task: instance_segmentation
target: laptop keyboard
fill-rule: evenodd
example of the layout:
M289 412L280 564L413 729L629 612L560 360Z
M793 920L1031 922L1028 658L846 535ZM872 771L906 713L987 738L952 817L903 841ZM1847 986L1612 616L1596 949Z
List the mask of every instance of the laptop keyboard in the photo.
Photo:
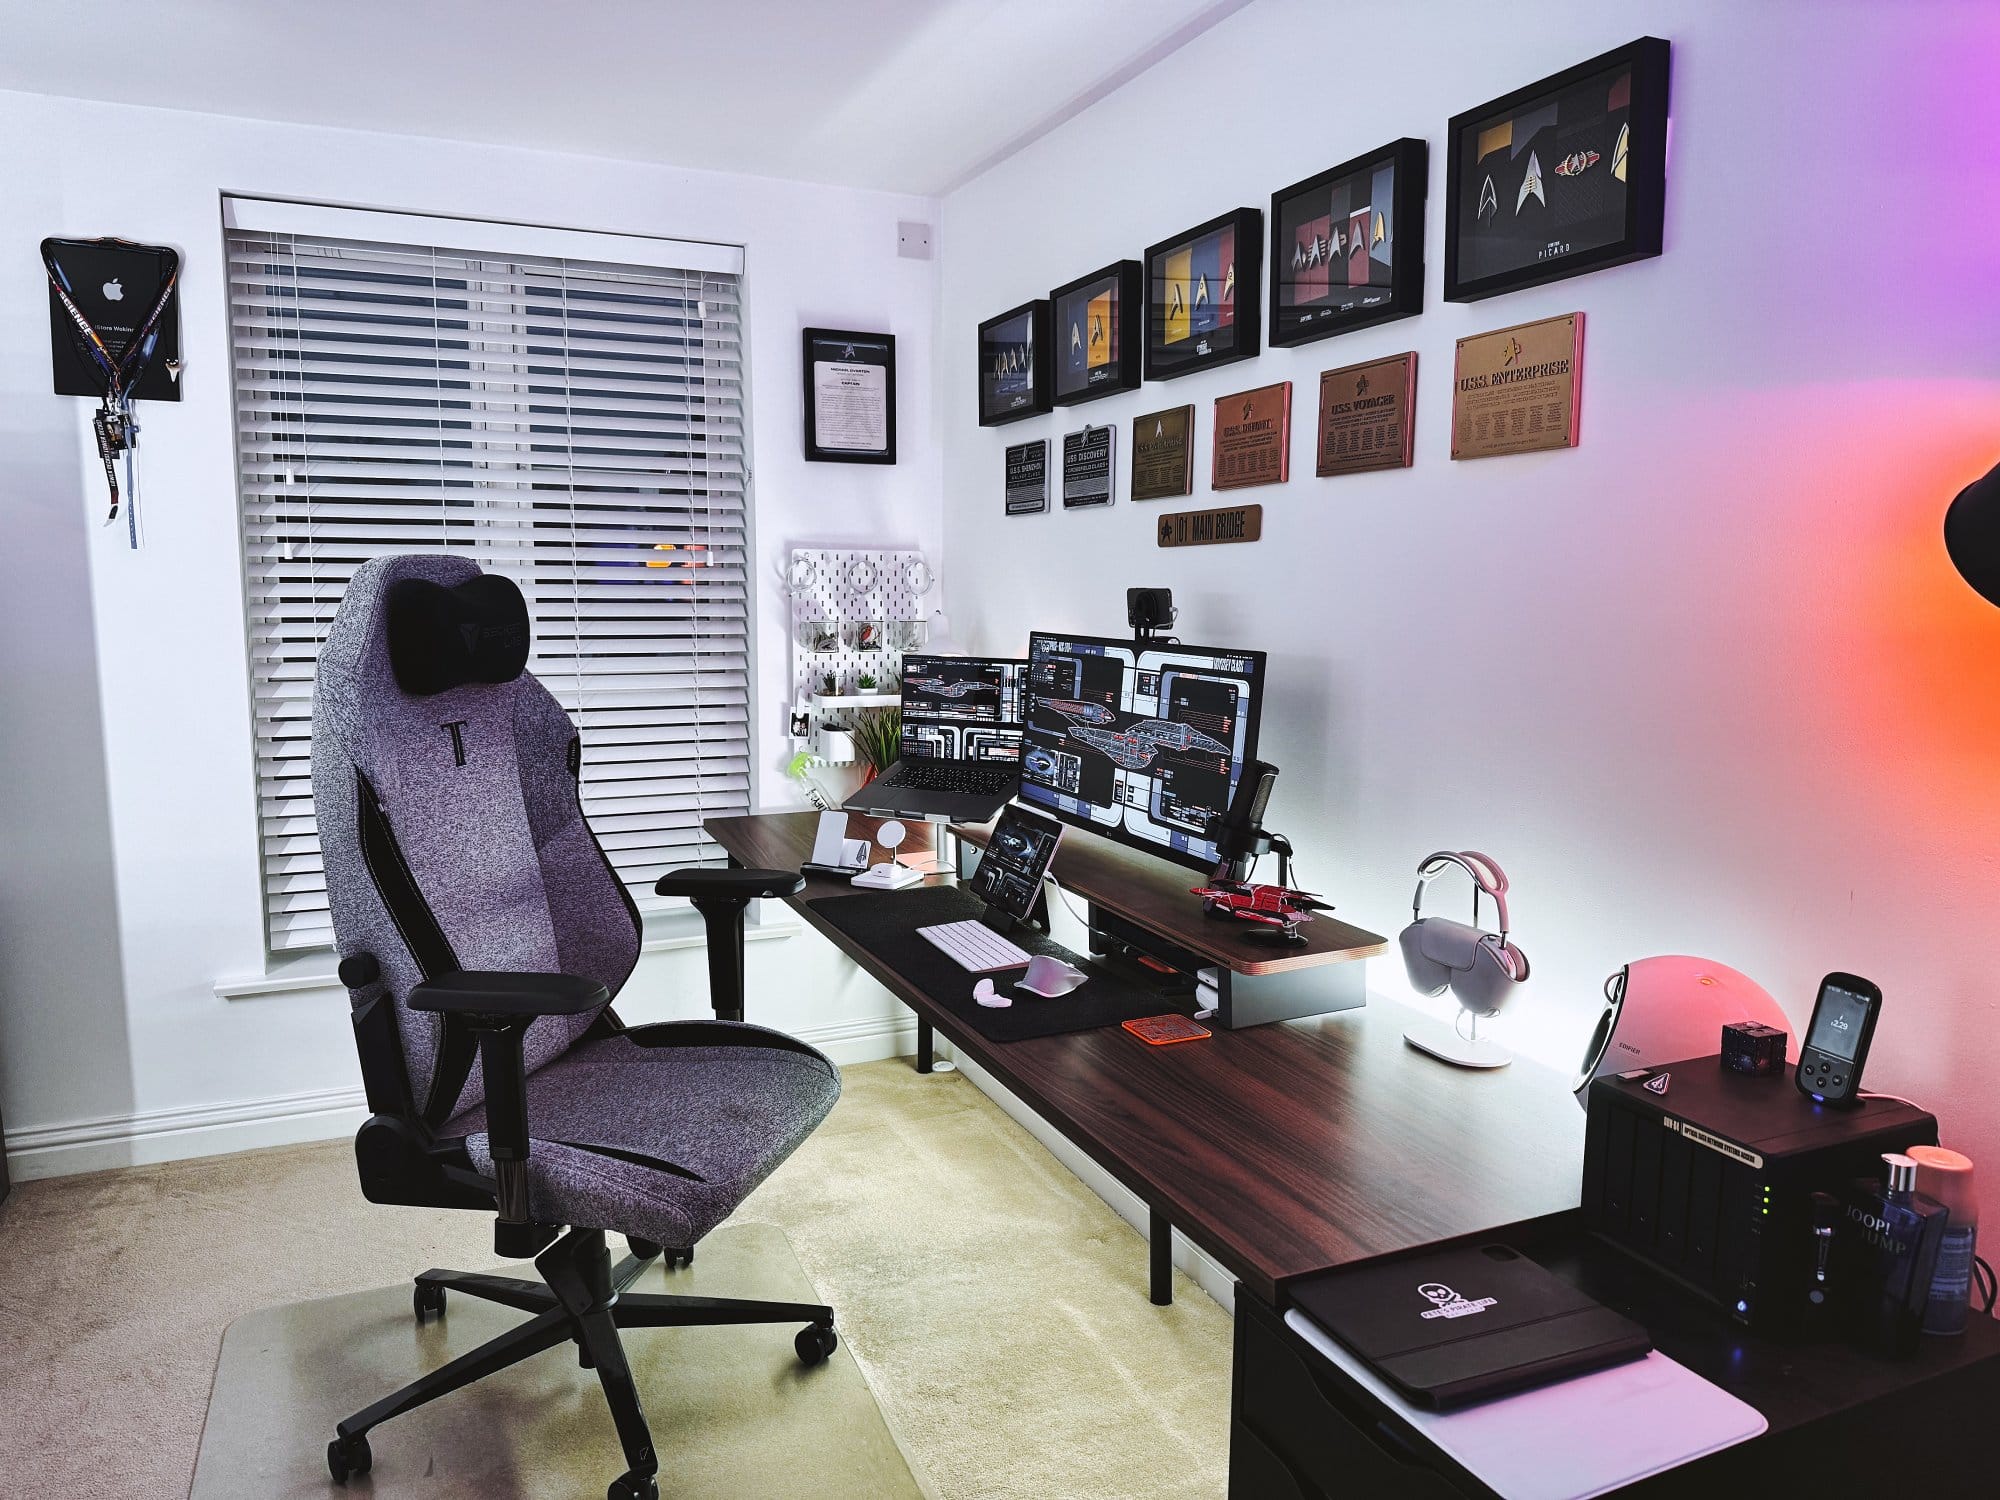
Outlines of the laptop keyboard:
M986 796L1006 794L1012 790L1018 780L1018 770L1015 766L934 759L921 759L905 762L884 782L884 786L931 792L959 793Z

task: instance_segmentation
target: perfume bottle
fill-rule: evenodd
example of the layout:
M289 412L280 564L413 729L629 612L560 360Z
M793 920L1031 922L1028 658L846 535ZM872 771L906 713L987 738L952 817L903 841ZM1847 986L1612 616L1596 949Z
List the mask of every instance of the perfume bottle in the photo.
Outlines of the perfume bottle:
M1885 1354L1909 1355L1918 1347L1939 1251L1949 1216L1944 1206L1916 1190L1917 1162L1903 1153L1883 1153L1886 1177L1855 1182L1846 1196L1841 1232L1846 1248L1841 1284L1851 1316L1854 1340L1863 1347Z
M1967 1325L1976 1246L1978 1211L1973 1185L1973 1162L1961 1153L1943 1147L1912 1146L1907 1153L1918 1165L1918 1191L1943 1205L1949 1214L1932 1283L1923 1332L1936 1335L1962 1335Z

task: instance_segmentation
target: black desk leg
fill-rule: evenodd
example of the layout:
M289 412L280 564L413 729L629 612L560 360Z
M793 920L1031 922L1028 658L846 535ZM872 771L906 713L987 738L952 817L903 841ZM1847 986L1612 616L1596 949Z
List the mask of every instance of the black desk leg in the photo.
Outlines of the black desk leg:
M1150 1267L1150 1300L1155 1305L1164 1306L1173 1305L1172 1273L1172 1230L1167 1218L1157 1209L1149 1209Z
M934 1037L932 1025L920 1015L917 1022L917 1042L916 1071L922 1074L931 1074L934 1070Z

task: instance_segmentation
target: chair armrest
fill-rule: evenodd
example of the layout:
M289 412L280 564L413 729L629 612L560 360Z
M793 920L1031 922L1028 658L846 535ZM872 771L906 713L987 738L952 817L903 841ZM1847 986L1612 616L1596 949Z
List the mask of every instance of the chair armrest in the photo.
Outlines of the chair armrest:
M406 1001L412 1009L461 1015L476 1023L482 1020L501 1022L551 1015L578 1015L610 1001L607 987L594 980L568 974L495 971L460 971L414 985Z
M488 1150L493 1166L497 1215L494 1240L496 1253L511 1258L534 1256L553 1239L556 1228L532 1222L526 1166L530 1153L524 1038L531 1025L542 1016L582 1014L609 1001L609 992L602 983L571 974L498 971L460 971L414 985L406 1001L412 1009L440 1013L468 1027L477 1039L484 1085Z
M747 901L752 899L784 897L796 894L804 888L804 877L795 871L752 869L688 868L669 872L656 882L656 893L663 896Z

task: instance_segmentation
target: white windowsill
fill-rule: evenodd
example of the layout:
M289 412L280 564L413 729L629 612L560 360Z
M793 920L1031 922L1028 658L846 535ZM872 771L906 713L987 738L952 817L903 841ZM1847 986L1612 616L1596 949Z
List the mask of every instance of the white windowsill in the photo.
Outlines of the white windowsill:
M335 958L329 950L316 950L283 958L274 958L264 974L218 979L213 986L216 997L225 1000L243 1000L293 992L341 988L335 972ZM684 904L670 908L642 912L641 955L705 947L705 927L699 915ZM746 921L746 943L792 938L803 930L803 923L789 914L762 918L753 908Z

